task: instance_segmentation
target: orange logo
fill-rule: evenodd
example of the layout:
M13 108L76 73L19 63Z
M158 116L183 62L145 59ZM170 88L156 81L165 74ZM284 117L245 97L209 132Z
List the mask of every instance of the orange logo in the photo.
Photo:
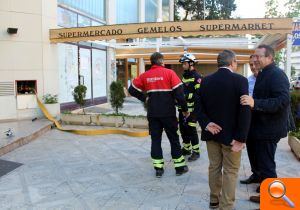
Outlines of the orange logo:
M300 210L300 178L271 178L264 180L264 181L261 186L261 194L260 209L263 210Z

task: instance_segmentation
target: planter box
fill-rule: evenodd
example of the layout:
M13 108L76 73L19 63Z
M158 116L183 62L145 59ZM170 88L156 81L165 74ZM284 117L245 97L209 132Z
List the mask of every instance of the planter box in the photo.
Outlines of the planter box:
M51 115L55 118L59 116L60 114L60 104L58 103L54 104L44 104L45 107Z
M96 125L101 126L120 127L125 126L131 128L148 128L148 122L146 117L136 117L120 116L100 115L102 114L93 115L85 114L87 115L75 114L61 114L61 121L66 124L83 125Z
M293 136L289 136L288 138L288 142L291 148L291 149L298 159L300 160L300 140L297 138Z
M125 118L125 122L126 126L130 127L131 128L148 128L148 121L146 117L130 117L126 116Z
M72 114L71 114L61 114L61 121L66 124L83 125L87 125L91 123L91 116L89 115Z
M99 115L91 115L91 122L92 124L108 126L115 127L121 127L124 123L123 117L121 116L115 116Z

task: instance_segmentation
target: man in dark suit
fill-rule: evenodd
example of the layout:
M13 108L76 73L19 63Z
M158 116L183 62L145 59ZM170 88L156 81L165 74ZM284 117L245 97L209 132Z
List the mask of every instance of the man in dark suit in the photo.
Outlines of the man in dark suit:
M289 82L287 77L283 71L274 64L274 51L269 45L261 45L255 50L255 54L258 64L262 70L258 75L253 93L253 97L247 95L241 96L241 105L249 105L252 109L252 119L248 139L255 142L256 146L257 167L260 174L261 181L267 178L276 178L277 176L276 172L275 153L278 143L280 139L287 136L288 128L288 108L290 103L289 88ZM249 200L256 202L260 202L260 196L251 196Z
M197 113L199 122L202 129L202 140L207 141L207 149L209 161L209 175L210 197L210 208L219 208L221 210L232 210L234 205L236 185L241 157L241 152L245 145L246 140L250 124L251 116L251 111L249 105L240 105L240 97L248 93L248 82L246 78L233 72L237 70L237 63L235 53L229 50L225 50L218 55L217 59L219 70L213 74L204 78L201 83L201 87L199 92L200 96L200 101Z

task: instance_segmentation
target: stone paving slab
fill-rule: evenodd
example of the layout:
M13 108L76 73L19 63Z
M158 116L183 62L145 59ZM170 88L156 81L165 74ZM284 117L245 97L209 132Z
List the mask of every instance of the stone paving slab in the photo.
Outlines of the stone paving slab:
M5 121L0 122L0 156L9 152L19 147L32 141L38 137L39 136L50 130L53 123L45 119L38 119L34 121L28 120L22 120L18 121L4 122ZM3 133L9 129L12 129L13 135L14 136L8 137Z
M208 172L208 162L205 143L200 144L202 152L200 160L189 164L190 171L184 175L177 177L171 160L169 142L164 134L163 139L163 148L166 167L164 176L160 179L155 178L150 157L150 137L139 138L117 135L93 136L81 136L53 129L36 140L3 156L2 159L23 163L23 166L0 178L0 209L66 209L70 210L83 209L89 210L108 209L116 210L133 209L144 210L176 209L207 210L209 201ZM300 177L300 171L295 169L299 168L299 162L292 154L287 144L287 139L283 139L279 144L276 158L278 165L278 176ZM236 210L256 209L258 205L249 202L248 197L254 194L257 185L244 185L238 184L236 195ZM239 174L240 179L251 175L245 149L242 158L242 164Z

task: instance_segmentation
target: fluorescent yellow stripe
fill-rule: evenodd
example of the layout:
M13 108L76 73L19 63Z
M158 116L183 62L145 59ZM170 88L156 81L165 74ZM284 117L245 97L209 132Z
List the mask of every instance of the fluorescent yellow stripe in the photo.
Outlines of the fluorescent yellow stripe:
M173 159L174 163L179 163L185 160L183 156L181 156L181 157L177 159Z
M200 84L196 84L194 87L195 89L199 89L200 88Z
M189 106L194 106L194 102L190 103L187 103L187 107L188 106L191 107Z
M164 160L162 159L152 159L153 163L159 163L157 164L164 163Z
M193 149L198 149L199 148L199 144L192 146Z
M195 80L195 78L191 78L187 79L183 78L182 81L183 83L194 82Z
M193 95L193 93L189 93L188 98L188 99L192 99Z
M188 108L188 112L193 112L194 110L194 108Z
M186 163L184 162L180 163L174 163L175 168L179 167L186 166Z
M153 166L159 168L163 168L164 164L153 164Z
M189 122L188 125L194 127L196 127L197 124L195 123Z

